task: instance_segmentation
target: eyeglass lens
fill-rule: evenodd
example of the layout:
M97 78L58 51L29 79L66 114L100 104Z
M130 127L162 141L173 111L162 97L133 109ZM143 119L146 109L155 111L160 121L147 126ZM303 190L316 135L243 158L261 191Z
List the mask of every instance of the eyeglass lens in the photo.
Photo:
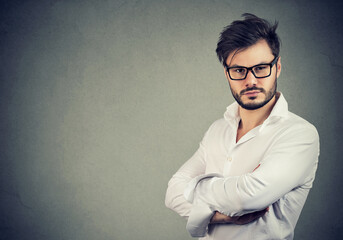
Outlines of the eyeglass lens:
M261 78L266 77L270 75L271 68L269 64L268 66L267 64L265 65L259 65L252 68L252 71L255 76ZM236 68L230 68L229 71L230 77L233 79L243 79L246 77L248 69L243 67L238 67Z

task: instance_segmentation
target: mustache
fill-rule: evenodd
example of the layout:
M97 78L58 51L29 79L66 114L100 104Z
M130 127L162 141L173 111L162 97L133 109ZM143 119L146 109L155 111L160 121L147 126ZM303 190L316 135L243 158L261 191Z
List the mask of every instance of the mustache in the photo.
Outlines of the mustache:
M266 91L262 88L252 87L248 88L247 88L241 91L240 93L242 96L245 92L250 91L257 90L262 92L263 93Z

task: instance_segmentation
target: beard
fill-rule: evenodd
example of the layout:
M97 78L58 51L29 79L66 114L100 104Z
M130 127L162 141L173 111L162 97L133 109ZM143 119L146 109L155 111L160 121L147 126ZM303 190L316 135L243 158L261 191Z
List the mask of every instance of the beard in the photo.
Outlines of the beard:
M273 86L268 92L264 89L255 87L247 88L243 90L239 93L232 91L231 86L230 88L233 96L239 105L243 108L247 110L255 110L260 108L266 105L275 95L277 87L277 77L275 77L275 80ZM262 102L258 102L244 103L242 100L242 96L243 96L245 92L249 91L253 91L251 90L257 90L264 94L265 94L265 98ZM252 96L254 97L249 97L250 100L253 100L257 98L258 97Z

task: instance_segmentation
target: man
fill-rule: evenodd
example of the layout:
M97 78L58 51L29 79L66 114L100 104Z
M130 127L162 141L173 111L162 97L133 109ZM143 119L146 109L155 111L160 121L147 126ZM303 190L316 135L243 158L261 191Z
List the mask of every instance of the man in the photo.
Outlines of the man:
M216 50L219 59L224 67L224 72L236 102L230 105L222 118L214 122L207 131L196 152L174 175L169 182L166 197L166 206L187 218L187 229L193 237L204 237L200 239L252 239L256 240L277 239L293 239L295 226L315 177L319 153L319 137L315 127L303 119L288 111L288 105L283 95L277 91L277 80L281 71L281 58L279 54L279 39L276 33L277 23L273 25L266 21L251 14L243 14L245 20L235 21L222 31Z

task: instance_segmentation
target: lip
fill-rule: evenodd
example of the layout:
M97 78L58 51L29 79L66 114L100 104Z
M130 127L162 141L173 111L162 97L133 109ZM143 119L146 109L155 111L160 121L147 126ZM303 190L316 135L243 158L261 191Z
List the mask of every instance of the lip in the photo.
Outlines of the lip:
M248 91L244 93L244 95L251 96L256 96L261 92L259 91L254 90L252 91Z

